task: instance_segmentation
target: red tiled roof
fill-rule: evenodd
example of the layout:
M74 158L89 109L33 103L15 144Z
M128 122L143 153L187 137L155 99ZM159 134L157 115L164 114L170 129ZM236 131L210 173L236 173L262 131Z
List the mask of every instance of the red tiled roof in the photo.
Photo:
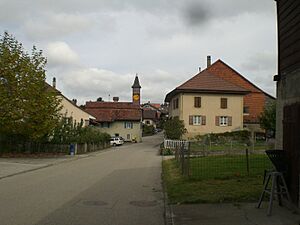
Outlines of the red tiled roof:
M160 109L161 105L162 104L156 103L151 103L149 104L157 109Z
M219 59L206 69L209 72L215 74L215 75L220 77L227 81L244 88L252 92L264 93L266 95L272 99L276 99L274 97L265 92L261 89L248 80L238 72L221 60Z
M104 122L123 121L127 120L130 121L140 121L142 116L142 112L139 106L139 105L132 104L131 102L86 102L86 111L95 116L97 121L100 122Z
M101 102L95 101L97 102L93 102L89 101L91 102L86 102L86 107L89 108L99 108L116 109L140 109L140 106L131 102Z
M154 120L157 119L158 115L157 117L157 112L155 110L147 109L145 110L143 110L143 119L150 119Z
M213 93L224 93L243 94L247 94L249 91L243 88L225 80L220 77L208 72L207 70L203 70L203 71L199 73L169 93L167 95L165 100L166 102L170 101L173 96L178 93L185 92L192 92Z
M221 91L226 91L243 92L247 92L247 90L241 87L227 81L205 70L201 72L190 79L178 87L176 88L183 90L183 89L188 90L202 90Z

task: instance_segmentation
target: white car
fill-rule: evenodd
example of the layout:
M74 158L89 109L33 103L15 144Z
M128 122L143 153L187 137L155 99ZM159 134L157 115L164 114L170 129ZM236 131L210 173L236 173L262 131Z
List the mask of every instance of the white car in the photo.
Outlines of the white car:
M120 137L112 137L110 140L110 145L112 146L123 145L124 144L124 140Z

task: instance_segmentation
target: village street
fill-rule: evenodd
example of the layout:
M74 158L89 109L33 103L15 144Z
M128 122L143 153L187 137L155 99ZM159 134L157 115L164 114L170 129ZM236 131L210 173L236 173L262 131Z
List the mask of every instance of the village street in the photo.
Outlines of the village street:
M95 153L77 160L68 160L55 165L0 179L0 225L30 225L34 224L45 225L84 225L89 224L114 225L118 224L127 225L158 225L163 224L163 195L161 183L161 158L158 154L158 145L162 140L161 134L150 137L144 138L142 143L134 144L127 144L123 146L117 147L105 152Z

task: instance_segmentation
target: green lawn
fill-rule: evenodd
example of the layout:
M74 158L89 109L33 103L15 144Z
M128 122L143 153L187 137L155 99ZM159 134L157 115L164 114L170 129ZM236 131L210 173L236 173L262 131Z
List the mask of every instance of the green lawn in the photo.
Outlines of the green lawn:
M239 177L248 175L247 160L246 155L245 154L241 155L229 155L200 157L190 158L190 174L191 178L200 180L201 179L227 179L233 177ZM249 176L254 176L263 174L265 169L270 169L272 166L271 162L265 154L249 154L248 158L249 172Z
M240 156L212 156L195 158L191 159L191 170L190 168L191 177L189 178L182 176L175 160L169 160L163 161L163 175L170 203L174 204L179 203L206 203L229 202L242 202L257 201L262 190L263 173L265 168L270 168L271 164L268 160L265 155L252 155L249 159L250 174L248 177L246 167L245 158Z

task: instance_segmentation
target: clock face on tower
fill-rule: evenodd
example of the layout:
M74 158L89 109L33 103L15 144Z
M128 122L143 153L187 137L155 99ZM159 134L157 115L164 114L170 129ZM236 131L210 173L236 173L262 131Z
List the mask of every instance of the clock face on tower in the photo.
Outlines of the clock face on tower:
M139 100L139 95L138 94L134 94L133 97L134 100L137 101Z

